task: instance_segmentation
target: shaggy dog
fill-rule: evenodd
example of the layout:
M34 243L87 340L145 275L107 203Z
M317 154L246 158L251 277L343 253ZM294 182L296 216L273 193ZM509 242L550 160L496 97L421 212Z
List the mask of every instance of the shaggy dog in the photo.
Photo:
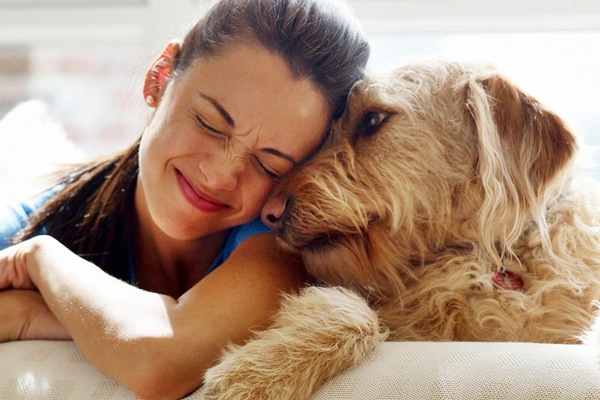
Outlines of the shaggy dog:
M327 378L361 359L389 333L390 340L451 341L519 341L557 343L600 342L592 326L600 294L600 188L576 175L576 139L559 117L490 68L449 62L435 62L402 67L385 77L367 78L353 90L347 111L333 131L326 148L282 185L281 193L270 201L263 214L285 247L301 254L310 273L327 285L347 288L310 288L300 296L288 298L272 329L259 334L256 340L241 348L231 348L221 364L208 371L209 396L237 399L246 398L303 399Z

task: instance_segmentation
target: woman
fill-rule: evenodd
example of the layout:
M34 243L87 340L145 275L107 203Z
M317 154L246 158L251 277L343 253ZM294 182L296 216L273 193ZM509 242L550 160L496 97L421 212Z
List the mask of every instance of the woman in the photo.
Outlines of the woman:
M0 251L0 289L37 289L0 291L0 340L47 338L72 338L84 356L107 376L119 381L141 398L180 398L201 385L203 372L217 361L221 349L229 343L244 343L255 329L265 328L278 307L281 293L295 291L307 279L298 261L277 250L274 237L257 217L275 183L311 155L324 139L331 119L339 116L351 86L360 78L368 56L368 46L355 20L338 0L221 0L189 32L181 44L172 41L148 71L144 87L145 103L155 111L139 141L123 153L70 170L56 187L18 208L5 211L0 222L0 241L10 237L16 244Z

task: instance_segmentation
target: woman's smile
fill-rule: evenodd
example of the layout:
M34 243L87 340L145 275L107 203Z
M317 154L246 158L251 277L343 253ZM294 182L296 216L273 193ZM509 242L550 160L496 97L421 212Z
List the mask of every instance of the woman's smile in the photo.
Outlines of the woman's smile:
M228 206L213 199L208 195L204 193L190 183L180 171L176 169L175 172L179 186L184 197L191 205L200 210L207 212L216 212L227 208Z

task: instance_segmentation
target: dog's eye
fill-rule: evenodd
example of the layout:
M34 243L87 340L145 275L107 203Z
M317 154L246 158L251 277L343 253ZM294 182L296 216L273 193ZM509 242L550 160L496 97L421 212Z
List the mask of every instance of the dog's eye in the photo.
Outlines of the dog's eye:
M368 136L373 134L377 132L381 125L385 122L389 115L380 111L369 111L364 114L363 115L361 123L361 131L362 135Z

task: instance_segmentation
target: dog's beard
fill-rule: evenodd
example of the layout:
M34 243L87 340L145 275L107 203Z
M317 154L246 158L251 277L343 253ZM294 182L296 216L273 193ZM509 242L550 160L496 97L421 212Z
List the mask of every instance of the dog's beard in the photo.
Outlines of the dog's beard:
M371 280L370 275L372 269L368 251L365 248L366 241L362 238L358 236L340 236L335 239L328 239L311 247L307 247L301 252L306 268L310 274L323 282L330 284L358 285L357 290L362 291L364 285L368 285Z
M343 226L342 224L325 220L317 216L303 217L297 217L292 215L285 219L276 233L280 244L284 248L296 252L321 252L326 251L328 247L336 246L338 243L346 241L353 236L360 235L361 229L357 227L349 226Z

